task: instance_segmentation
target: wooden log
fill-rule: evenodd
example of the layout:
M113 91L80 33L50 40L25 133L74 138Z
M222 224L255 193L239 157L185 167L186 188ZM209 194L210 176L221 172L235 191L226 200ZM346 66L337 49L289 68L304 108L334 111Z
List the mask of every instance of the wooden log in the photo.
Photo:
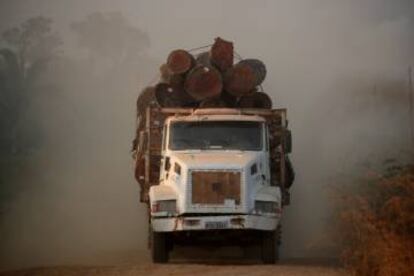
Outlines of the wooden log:
M257 92L241 97L238 103L239 107L242 108L258 108L271 109L272 107L272 101L270 97L265 93L261 92Z
M225 75L224 82L224 86L227 91L232 94L236 96L242 96L247 94L263 82L266 76L266 68L263 62L259 60L255 59L247 59L241 61L227 71Z
M172 74L168 68L168 64L164 64L160 66L161 80L161 82L167 83L173 86L183 86L185 78L186 77L182 74Z
M215 39L215 43L213 45L211 49L211 58L212 64L214 64L221 72L225 72L226 71L233 66L234 55L233 44L232 42L226 41L219 37Z
M162 107L189 107L194 106L196 101L191 96L187 94L181 86L175 86L170 84L164 83L159 83L155 88L155 96L158 104Z
M228 91L223 90L221 94L221 100L225 102L225 106L228 107L235 107L237 106L238 98L234 96L227 92Z
M167 67L171 74L183 74L191 70L191 68L195 65L195 61L193 56L191 54L184 50L178 49L180 50L175 50L170 53L167 60Z
M168 83L174 87L182 87L184 86L185 76L186 75L171 75Z
M202 52L196 56L196 63L200 65L208 66L212 66L211 58L210 56L210 52Z
M169 84L167 83L160 83L156 85L155 90L155 96L158 104L162 107L179 107L180 105L180 101L178 101L174 95L175 94L177 93L177 89Z
M186 78L184 87L186 92L197 101L201 101L209 98L213 98L219 96L221 92L223 87L222 78L220 73L215 67L198 65L189 72Z
M255 82L254 86L257 86L261 84L264 80L266 76L267 72L265 64L261 61L257 59L245 59L241 61L240 60L239 64L243 64L249 66L252 70L255 76Z
M225 72L224 79L224 89L232 95L238 97L248 94L255 87L256 79L255 74L250 66L246 64L241 64L239 63Z
M161 65L159 69L161 75L160 78L162 82L169 83L170 76L171 74L168 68L168 65L165 63Z

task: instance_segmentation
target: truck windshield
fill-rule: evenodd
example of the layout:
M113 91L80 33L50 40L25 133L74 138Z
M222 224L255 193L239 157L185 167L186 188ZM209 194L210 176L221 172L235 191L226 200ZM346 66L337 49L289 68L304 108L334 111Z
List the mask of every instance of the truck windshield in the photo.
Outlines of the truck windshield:
M262 149L262 123L258 122L242 121L199 121L195 122L173 122L170 127L169 148L172 150L195 150L199 149L204 150L235 150L258 151Z

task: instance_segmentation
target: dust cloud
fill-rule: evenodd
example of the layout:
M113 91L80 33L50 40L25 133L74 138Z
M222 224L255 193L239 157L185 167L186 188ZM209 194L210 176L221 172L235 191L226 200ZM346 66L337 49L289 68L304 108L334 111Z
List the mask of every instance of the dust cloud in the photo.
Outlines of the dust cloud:
M361 1L296 0L262 1L120 1L99 0L76 1L10 1L0 0L0 31L10 28L31 17L42 15L54 19L54 26L63 38L62 52L46 74L47 84L25 112L27 119L36 119L43 132L40 145L28 155L23 174L14 179L17 191L7 203L2 215L0 233L0 268L10 268L45 265L148 262L146 245L148 225L144 205L139 203L139 188L133 178L133 164L129 151L134 132L135 100L140 90L155 77L159 65L171 50L177 48L192 48L209 44L218 36L234 41L236 50L241 56L259 58L266 63L269 72L263 88L273 99L275 107L287 107L294 139L293 161L297 176L291 192L292 203L286 210L283 225L282 258L329 257L336 252L329 238L329 217L331 208L326 190L338 176L357 174L376 167L386 158L403 159L410 148L410 139L407 82L409 66L414 64L414 4L410 1L365 0ZM72 22L81 22L94 12L106 14L114 11L133 29L136 40L130 40L128 31L124 36L105 37L106 28L95 26L88 37L96 49L84 47ZM132 48L109 41L136 43L138 48ZM109 46L105 49L101 42L106 40Z

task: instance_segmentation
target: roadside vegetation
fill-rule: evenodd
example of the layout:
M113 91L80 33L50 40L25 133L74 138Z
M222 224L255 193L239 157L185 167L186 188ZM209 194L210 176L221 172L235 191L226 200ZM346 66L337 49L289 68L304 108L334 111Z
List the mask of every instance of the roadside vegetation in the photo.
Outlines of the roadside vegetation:
M383 174L372 174L367 178L361 181L357 181L357 185L348 186L345 190L342 190L339 200L340 204L336 214L339 219L337 236L342 248L342 260L346 268L350 270L354 275L402 275L414 275L414 166L406 166L400 167L394 165Z

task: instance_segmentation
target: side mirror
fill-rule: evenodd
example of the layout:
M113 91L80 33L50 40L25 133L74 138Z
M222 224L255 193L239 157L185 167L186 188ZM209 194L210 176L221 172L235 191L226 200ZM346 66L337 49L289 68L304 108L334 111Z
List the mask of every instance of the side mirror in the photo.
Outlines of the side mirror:
M288 130L288 128L285 132L284 143L284 147L285 153L289 154L290 153L292 152L292 135L291 130Z

